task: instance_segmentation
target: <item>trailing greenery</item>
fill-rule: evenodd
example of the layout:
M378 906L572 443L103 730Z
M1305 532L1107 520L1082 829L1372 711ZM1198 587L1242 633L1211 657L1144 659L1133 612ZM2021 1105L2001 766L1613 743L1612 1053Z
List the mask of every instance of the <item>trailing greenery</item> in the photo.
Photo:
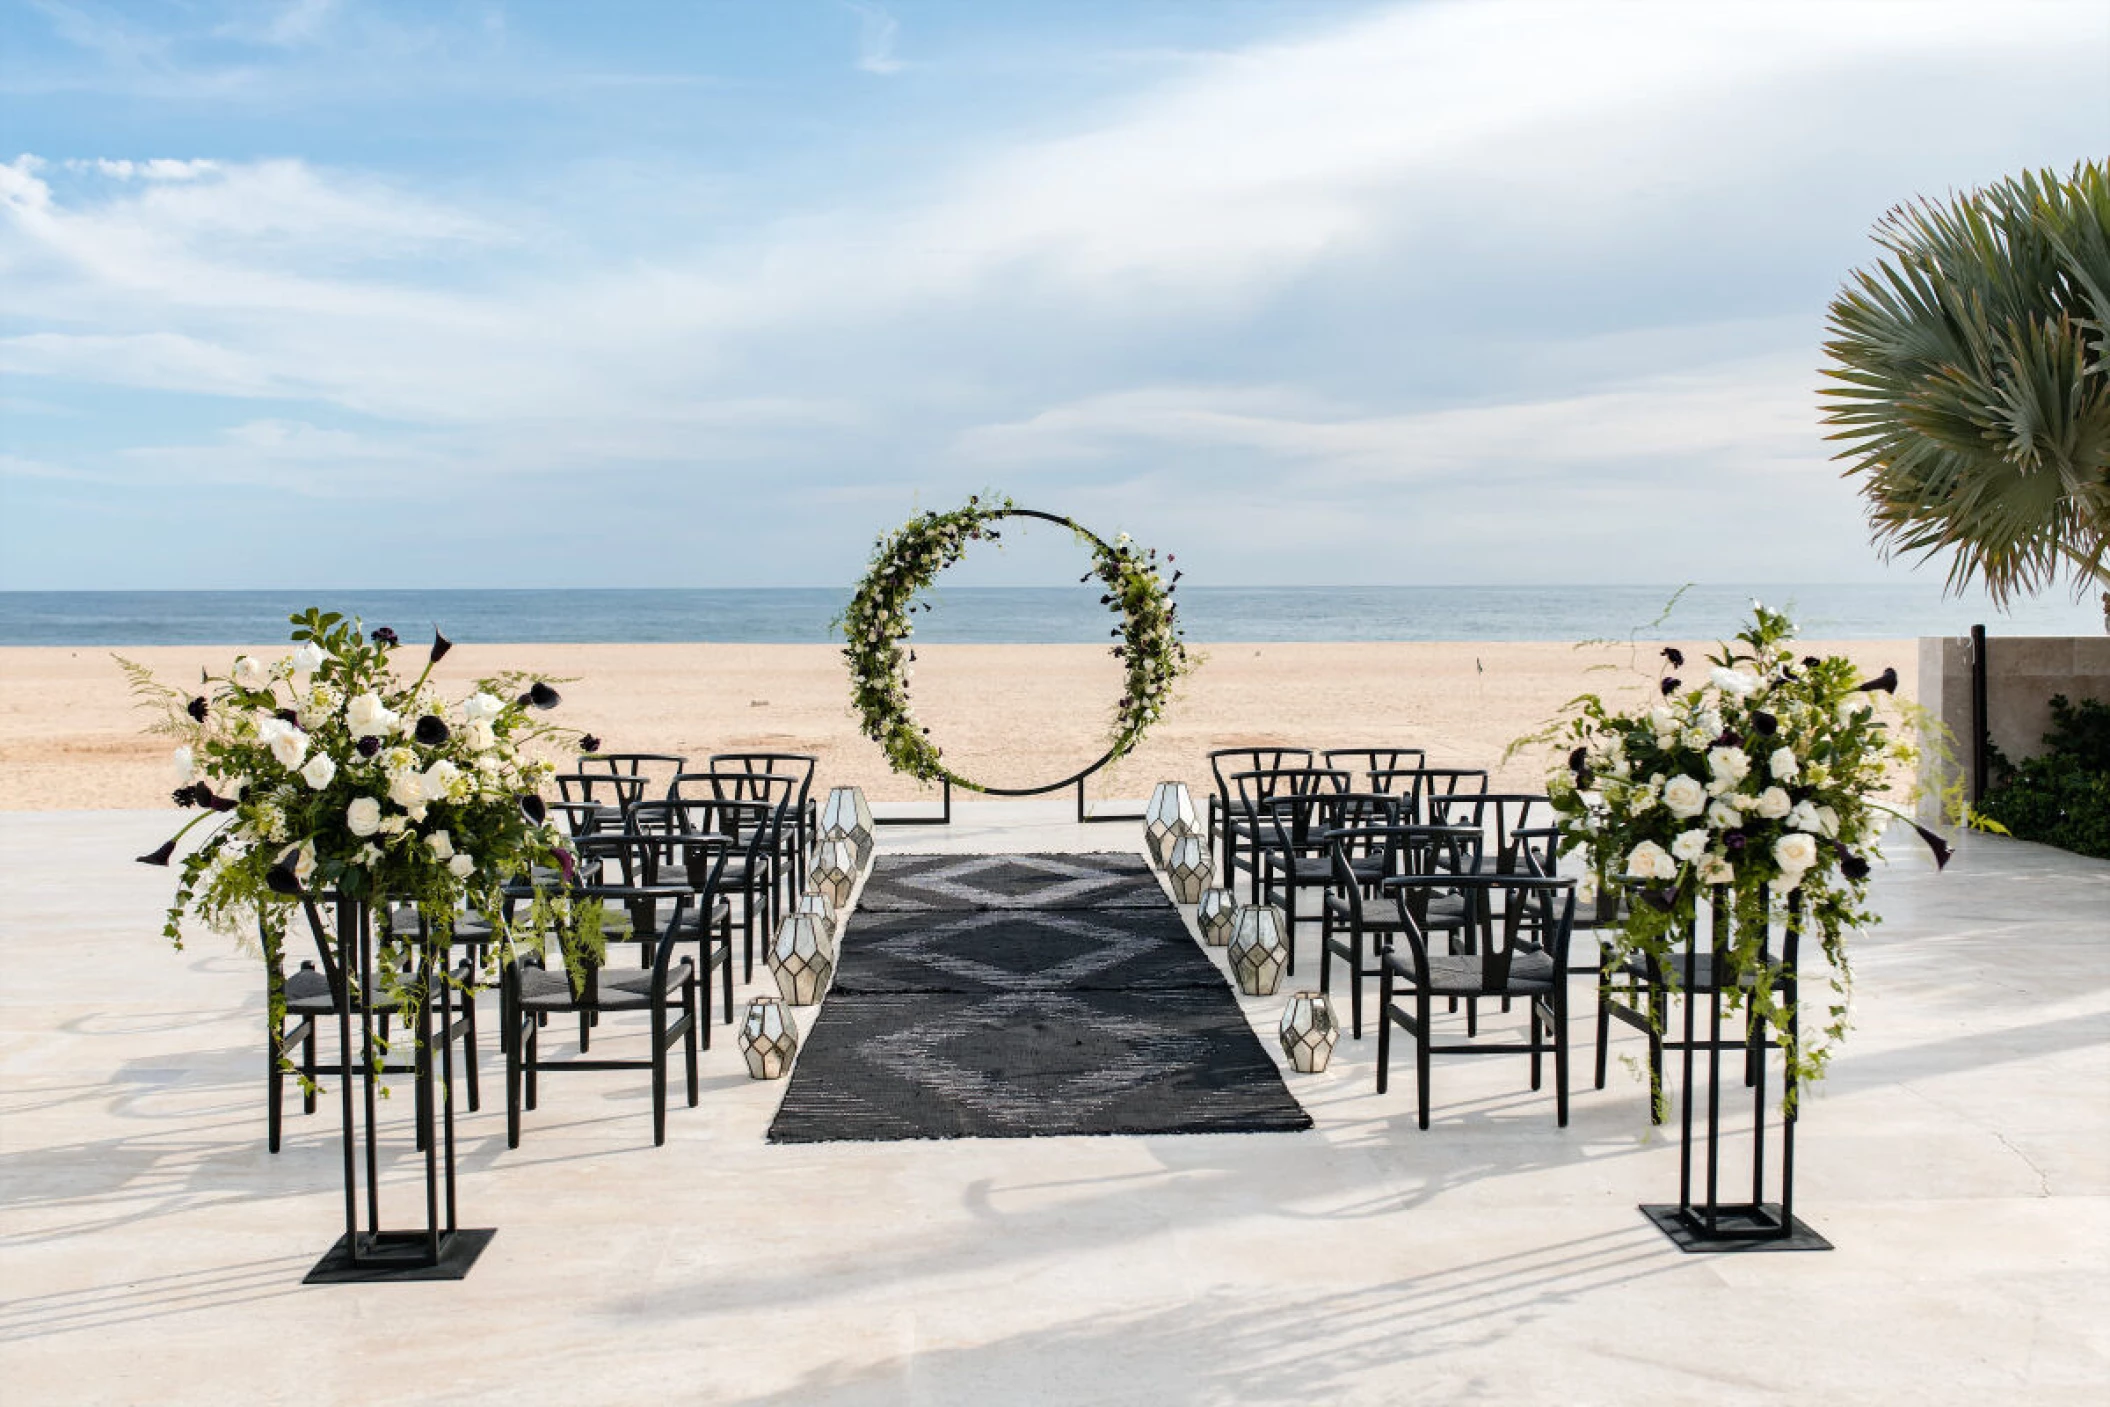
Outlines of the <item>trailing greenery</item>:
M1890 766L1910 764L1914 749L1876 714L1873 695L1895 691L1895 672L1863 682L1845 657L1794 656L1792 624L1785 615L1754 605L1754 624L1708 659L1708 673L1688 684L1682 651L1666 647L1654 706L1622 714L1591 693L1571 702L1567 718L1534 739L1571 745L1564 767L1547 782L1566 851L1582 851L1590 872L1584 888L1619 883L1631 898L1609 938L1613 962L1648 953L1674 978L1674 954L1697 920L1701 899L1730 916L1728 960L1738 971L1760 971L1771 927L1786 922L1817 940L1830 966L1833 1001L1814 1034L1794 1032L1770 980L1728 990L1732 1005L1745 996L1779 1037L1799 1079L1817 1079L1846 1028L1851 979L1846 938L1879 921L1866 902L1871 852L1893 812L1878 802Z
M1824 415L1865 498L1875 540L1887 552L1952 553L1948 582L1955 588L1980 580L1998 605L2069 575L2076 592L2103 587L2107 628L2110 624L2110 171L2104 162L2091 160L2063 180L2051 171L2029 173L1941 202L1923 200L1891 211L1874 232L1889 257L1853 274L1830 306Z
M921 513L878 541L868 570L836 625L845 637L855 707L864 734L879 745L892 769L925 782L946 781L973 792L987 789L947 768L928 728L916 721L908 695L913 663L913 613L930 605L918 599L942 571L957 562L973 542L1001 540L999 521L1022 513L1009 498L975 496L957 510ZM1191 668L1172 597L1180 572L1162 576L1156 549L1137 549L1123 533L1110 545L1070 519L1059 519L1093 552L1093 568L1082 580L1098 580L1106 589L1100 600L1120 615L1119 641L1110 652L1124 663L1124 689L1109 729L1109 761L1128 754L1162 715L1176 681Z
M1991 783L1977 809L2017 838L2042 842L2084 855L2110 859L2110 704L2088 699L2075 704L2062 695L2052 697L2053 727L2042 737L2046 752L2015 765L1993 748L1990 752Z

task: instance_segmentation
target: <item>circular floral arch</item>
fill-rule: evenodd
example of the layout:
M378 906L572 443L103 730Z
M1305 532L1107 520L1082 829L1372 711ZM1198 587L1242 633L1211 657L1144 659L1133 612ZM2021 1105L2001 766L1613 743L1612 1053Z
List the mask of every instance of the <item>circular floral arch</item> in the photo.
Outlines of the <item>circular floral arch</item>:
M1068 517L1016 506L1006 497L985 502L978 494L955 511L923 513L878 541L869 567L838 623L846 639L854 702L864 734L880 745L892 769L925 782L944 782L992 796L1031 796L1071 786L1129 752L1161 716L1175 681L1191 667L1172 598L1180 572L1163 577L1156 549L1137 549L1123 533L1111 544ZM947 768L928 728L917 723L909 701L908 678L914 610L930 608L917 598L975 542L1000 540L999 521L1015 518L1039 520L1069 529L1092 551L1093 568L1081 581L1099 580L1107 590L1101 599L1120 619L1111 653L1124 664L1124 691L1113 718L1104 756L1058 782L1027 788L998 788L977 783Z

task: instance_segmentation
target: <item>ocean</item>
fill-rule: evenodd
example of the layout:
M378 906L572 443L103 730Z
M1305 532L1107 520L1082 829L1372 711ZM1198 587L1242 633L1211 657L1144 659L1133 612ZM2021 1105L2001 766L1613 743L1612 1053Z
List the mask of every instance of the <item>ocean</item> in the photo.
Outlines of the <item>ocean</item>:
M2059 596L2022 604L2010 617L1994 613L1981 601L1944 601L1932 585L1689 586L1660 624L1677 586L1261 587L1182 585L1176 595L1187 638L1195 642L1576 640L1598 638L1717 639L1739 629L1754 597L1791 612L1806 638L1888 639L1965 633L1978 622L1995 635L2100 633L2100 607ZM408 642L427 636L435 624L456 641L828 643L848 589L766 589L392 590L341 591L0 592L0 645L133 647L162 644L262 644L283 640L288 615L313 603L397 629ZM917 639L934 643L1051 643L1107 641L1116 621L1097 601L1097 586L942 589L916 623Z

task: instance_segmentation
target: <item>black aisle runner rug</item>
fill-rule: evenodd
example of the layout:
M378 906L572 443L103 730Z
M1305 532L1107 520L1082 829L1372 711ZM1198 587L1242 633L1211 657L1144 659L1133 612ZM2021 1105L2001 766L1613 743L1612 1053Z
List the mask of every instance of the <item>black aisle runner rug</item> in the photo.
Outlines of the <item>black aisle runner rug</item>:
M1220 972L1203 956L1141 858L1127 855L880 856L842 936L836 980L809 1031L769 1137L771 1142L1303 1130L1311 1125L1242 1015Z

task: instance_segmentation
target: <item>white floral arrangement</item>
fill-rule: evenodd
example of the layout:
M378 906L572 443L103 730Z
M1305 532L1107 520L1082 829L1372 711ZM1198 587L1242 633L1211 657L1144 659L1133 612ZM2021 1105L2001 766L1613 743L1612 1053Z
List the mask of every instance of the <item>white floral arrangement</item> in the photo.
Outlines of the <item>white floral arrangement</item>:
M1845 938L1880 921L1866 903L1871 855L1895 812L1880 800L1892 766L1909 767L1915 750L1877 714L1874 695L1895 693L1895 669L1866 681L1845 657L1794 656L1794 627L1785 615L1754 604L1754 624L1709 658L1706 680L1690 685L1671 671L1685 668L1683 652L1666 647L1658 703L1635 712L1614 712L1595 694L1575 700L1576 715L1544 736L1574 744L1564 767L1547 782L1566 851L1587 856L1586 895L1601 883L1620 883L1629 901L1610 936L1616 962L1642 951L1656 956L1674 981L1673 951L1692 926L1702 892L1732 914L1729 963L1747 973L1760 963L1770 922L1792 921L1818 940L1831 970L1833 1004L1815 1039L1790 1044L1787 1053L1801 1079L1817 1078L1845 1029L1851 978ZM1787 1044L1791 1027L1768 982L1758 982L1744 994ZM1948 847L1922 828L1940 863Z
M300 902L335 895L372 904L410 903L442 937L463 908L482 914L503 934L504 885L538 867L568 870L570 863L540 792L556 769L525 751L536 740L570 736L537 718L560 701L549 682L516 673L480 680L463 699L448 700L429 682L433 667L452 647L437 631L418 677L404 685L392 666L401 642L386 627L367 635L359 621L312 609L291 618L293 650L274 662L239 656L225 677L207 675L195 696L157 682L143 666L121 660L142 703L165 715L152 731L176 737L174 801L201 813L141 862L167 867L184 838L203 826L207 835L183 857L164 933L180 949L183 919L194 916L216 931L239 934L256 924L273 959L290 913Z

